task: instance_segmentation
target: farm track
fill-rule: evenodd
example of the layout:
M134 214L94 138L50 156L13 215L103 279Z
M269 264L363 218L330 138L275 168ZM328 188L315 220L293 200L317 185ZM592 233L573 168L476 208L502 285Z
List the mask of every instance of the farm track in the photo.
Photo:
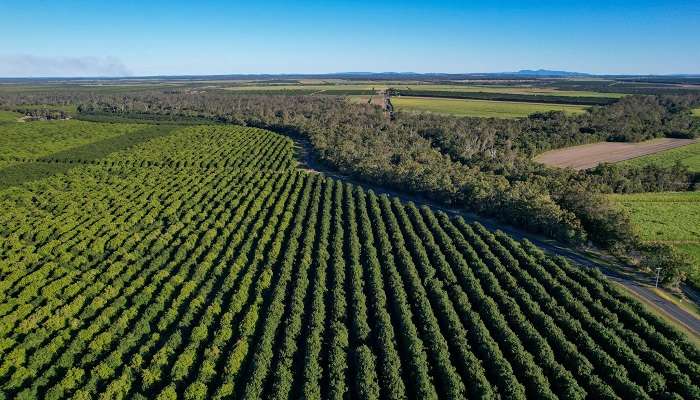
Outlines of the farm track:
M558 167L567 167L579 170L592 168L602 163L613 163L636 158L699 142L699 139L684 139L662 138L639 143L603 142L570 147L548 151L535 157L535 161L548 165Z
M304 139L294 138L296 145L297 158L300 163L300 168L308 172L320 174L361 186L378 194L385 194L399 198L405 201L427 206L435 210L442 211L450 215L462 217L471 222L477 222L492 230L501 230L517 240L526 239L550 254L561 256L580 266L599 269L607 278L620 284L633 295L643 299L646 303L687 328L700 338L700 319L696 316L679 307L672 302L661 297L649 288L650 283L649 278L638 275L631 278L616 271L612 268L594 260L579 251L552 240L538 235L532 234L494 220L435 202L423 197L367 183L347 175L337 172L317 161L313 155L310 143ZM700 295L690 287L682 287L683 291L689 300L700 305Z

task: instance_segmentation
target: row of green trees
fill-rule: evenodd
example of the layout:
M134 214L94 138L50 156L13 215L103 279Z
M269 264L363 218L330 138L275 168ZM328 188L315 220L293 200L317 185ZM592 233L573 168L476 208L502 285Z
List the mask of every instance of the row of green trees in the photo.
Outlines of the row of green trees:
M186 254L187 250L191 250L197 244L197 240L185 240L185 244L192 246L190 247L184 247L180 249ZM221 192L215 191L205 191L207 196L216 195L219 197L223 196L227 192L223 191ZM211 229L206 232L207 237L211 237L214 233ZM110 271L114 271L115 274L118 270L110 267ZM208 205L212 203L203 202L199 204ZM205 266L209 264L207 262L203 262L201 266ZM217 212L212 215L214 220L216 218ZM111 336L102 335L102 337L106 338ZM99 325L95 324L94 327L99 327ZM100 344L100 341L95 342ZM191 206L193 204L187 204ZM218 213L222 213L219 210ZM260 221L256 222L260 224ZM227 236L223 236L224 239ZM96 344L92 346L97 346ZM206 261L206 259L202 260ZM221 214L218 215L221 216ZM204 249L204 247L201 248ZM262 204L264 203L259 203ZM224 209L219 209L222 210Z
M96 335L102 325L110 322L111 315L116 311L125 306L125 298L122 297L119 301L110 305L104 310L106 314L102 312L102 316L96 320L88 327L89 329L86 334ZM62 362L72 363L72 358L75 351L79 351L81 347L85 345L84 341L91 336L79 335L77 336L80 341L71 343L71 352L64 352L62 358L61 357ZM93 314L100 310L101 307L108 303L104 301L95 301L84 311L89 314L80 316L89 318L90 314ZM190 247L184 246L179 254L187 254L188 248L191 252L194 247L195 241L185 241L185 243L191 243ZM105 292L110 296L115 296L120 293L108 285L106 289L112 289ZM157 271L162 268L162 264L156 264L150 269L151 273ZM100 350L100 343L103 341L98 340L92 346L95 351ZM51 343L55 345L60 344L63 340L55 341L55 339L65 338L66 336L62 335L55 338ZM136 290L140 287L138 284L128 286L129 290ZM152 285L156 285L160 281L167 276L160 275L159 280L151 283ZM149 303L148 298L149 297L143 298L143 296L138 298L144 302L142 303ZM104 333L101 337L106 339L112 336L106 333ZM151 290L145 293L151 293L155 290L155 286ZM77 327L73 326L69 327L74 329ZM138 270L138 265L135 266ZM51 367L54 369L55 365ZM132 310L138 309L137 307ZM151 305L157 305L157 303Z
M0 201L9 211L0 213L0 285L0 392L9 398L290 398L508 398L695 398L700 390L692 378L700 373L700 352L679 333L621 295L598 276L547 256L530 245L473 224L318 175L291 171L257 172L253 169L154 169L131 165L112 167L90 165L1 194Z

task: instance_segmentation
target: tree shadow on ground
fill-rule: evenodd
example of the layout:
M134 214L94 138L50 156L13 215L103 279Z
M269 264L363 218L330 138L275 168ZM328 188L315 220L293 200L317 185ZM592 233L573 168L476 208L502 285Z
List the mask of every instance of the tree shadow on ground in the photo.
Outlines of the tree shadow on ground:
M19 161L0 170L0 189L20 185L24 183L46 178L57 174L64 173L76 166L92 162L103 158L114 152L124 150L151 139L168 135L179 127L175 125L151 125L134 132L67 149L35 160Z

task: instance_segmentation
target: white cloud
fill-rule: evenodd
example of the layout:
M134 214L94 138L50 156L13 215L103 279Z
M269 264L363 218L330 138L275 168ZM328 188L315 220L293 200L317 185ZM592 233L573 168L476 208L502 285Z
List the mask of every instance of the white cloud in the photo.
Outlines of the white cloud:
M112 57L49 57L21 54L16 55L0 55L0 77L113 77L128 76L132 73L119 59Z

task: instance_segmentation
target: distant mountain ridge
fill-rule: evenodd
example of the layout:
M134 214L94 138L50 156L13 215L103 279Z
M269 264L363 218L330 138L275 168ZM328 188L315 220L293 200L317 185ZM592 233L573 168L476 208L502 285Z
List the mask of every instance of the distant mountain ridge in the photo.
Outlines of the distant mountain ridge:
M563 71L557 70L537 69L539 70L520 70L516 72L507 72L502 74L511 75L525 76L546 77L583 77L594 76L593 74L577 72Z
M364 72L356 71L332 73L327 75L339 75L360 77L367 76L384 76L389 77L393 76L400 77L412 76L421 77L443 77L466 76L508 76L537 77L585 77L596 76L595 74L557 70L541 69L534 70L526 69L522 69L514 72L491 72L451 73L447 73L431 72L427 73L407 72Z
M700 74L635 75L631 74L596 74L579 72L543 69L522 69L517 71L508 72L452 73L429 72L425 73L413 72L395 72L390 71L382 72L351 71L328 73L286 73L272 74L268 73L252 74L221 74L199 75L163 75L141 76L107 77L25 77L21 78L5 77L0 77L0 82L45 81L85 81L102 80L106 81L121 80L147 81L154 80L182 79L195 81L210 80L248 80L311 79L387 80L473 80L547 78L557 79L597 77L602 78L634 80L639 79L658 79L662 80L678 78L700 79Z

